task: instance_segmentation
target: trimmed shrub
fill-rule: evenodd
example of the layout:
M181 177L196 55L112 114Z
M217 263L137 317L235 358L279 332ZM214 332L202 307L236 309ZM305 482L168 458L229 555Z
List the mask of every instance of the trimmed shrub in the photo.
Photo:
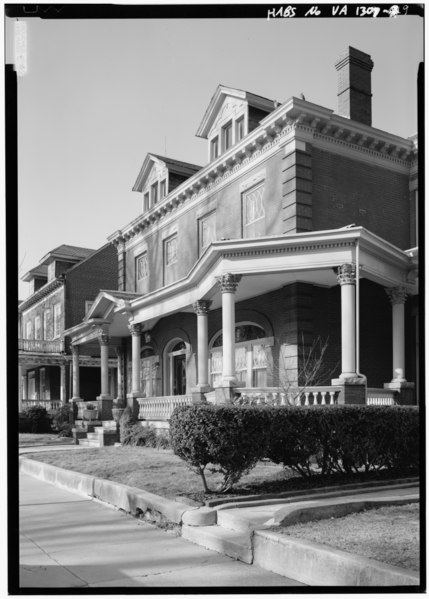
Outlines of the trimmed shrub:
M124 431L123 440L121 441L122 445L137 446L143 446L156 447L156 434L153 428L148 427L144 427L138 422L128 426L126 430Z
M128 439L130 435L130 429L137 423L137 419L134 417L132 409L128 405L122 414L119 422L120 436L120 440L121 444L125 444L123 439Z
M419 469L419 412L417 407L394 406L367 406L341 405L339 406L305 406L272 408L272 424L270 445L266 456L276 463L281 463L299 473L308 476L312 474L311 462L317 463L323 475L335 472L348 473L384 469Z
M59 436L66 437L72 437L72 426L70 423L70 416L72 413L72 406L68 403L60 406L52 415L52 429L57 432Z
M205 470L208 465L212 465L211 471L222 473L223 480L218 491L224 492L230 489L244 474L248 472L266 455L269 439L271 422L270 411L259 407L240 407L228 405L201 405L186 406L175 409L170 420L170 438L173 451L195 472L201 476L205 492L209 492L205 476Z
M28 422L29 432L34 433L47 433L51 432L51 421L47 411L44 406L34 406L24 410L23 414Z

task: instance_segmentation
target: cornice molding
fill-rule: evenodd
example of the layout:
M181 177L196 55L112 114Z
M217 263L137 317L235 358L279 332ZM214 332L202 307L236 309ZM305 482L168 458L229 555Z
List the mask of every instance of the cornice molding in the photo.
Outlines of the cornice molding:
M23 312L51 294L52 293L65 285L65 278L57 278L52 281L46 284L36 292L28 298L24 300L19 304L18 309L19 313Z
M109 237L109 241L115 244L123 238L126 242L142 231L150 230L155 223L174 212L183 205L196 200L230 182L234 176L240 176L244 167L256 163L259 157L281 148L286 137L294 132L297 137L305 135L307 141L327 150L348 155L358 160L407 173L415 162L416 148L415 140L403 138L345 118L335 114L329 109L296 98L292 98L261 120L260 125L248 135L238 144L193 175L174 190L161 202L147 212L140 215L121 230Z

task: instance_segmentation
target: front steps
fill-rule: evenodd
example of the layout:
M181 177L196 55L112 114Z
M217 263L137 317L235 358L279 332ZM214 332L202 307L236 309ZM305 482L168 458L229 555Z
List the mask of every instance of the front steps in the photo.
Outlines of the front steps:
M114 445L117 440L116 423L112 420L107 421L95 421L90 424L85 421L76 421L73 431L73 435L77 443L78 444L85 447L92 447L96 448Z

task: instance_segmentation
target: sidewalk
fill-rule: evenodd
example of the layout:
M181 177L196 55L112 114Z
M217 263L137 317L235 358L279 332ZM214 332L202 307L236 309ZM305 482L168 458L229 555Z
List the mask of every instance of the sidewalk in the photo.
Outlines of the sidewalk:
M170 588L203 587L281 587L306 586L296 581L267 571L254 565L250 566L172 535L98 502L58 488L27 475L20 474L20 588L51 588L162 587Z

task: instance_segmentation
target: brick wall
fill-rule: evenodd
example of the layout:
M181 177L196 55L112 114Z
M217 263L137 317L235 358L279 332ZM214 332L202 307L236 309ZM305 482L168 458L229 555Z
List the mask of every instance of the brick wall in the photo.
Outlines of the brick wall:
M87 259L77 265L66 273L66 311L65 328L69 328L81 322L85 314L85 301L93 301L101 289L116 290L118 282L118 258L116 248L111 244L107 244Z
M408 177L378 166L367 164L317 149L313 147L313 192L312 213L314 230L332 229L354 223L355 225L364 227L402 249L410 248L410 208L409 204Z

